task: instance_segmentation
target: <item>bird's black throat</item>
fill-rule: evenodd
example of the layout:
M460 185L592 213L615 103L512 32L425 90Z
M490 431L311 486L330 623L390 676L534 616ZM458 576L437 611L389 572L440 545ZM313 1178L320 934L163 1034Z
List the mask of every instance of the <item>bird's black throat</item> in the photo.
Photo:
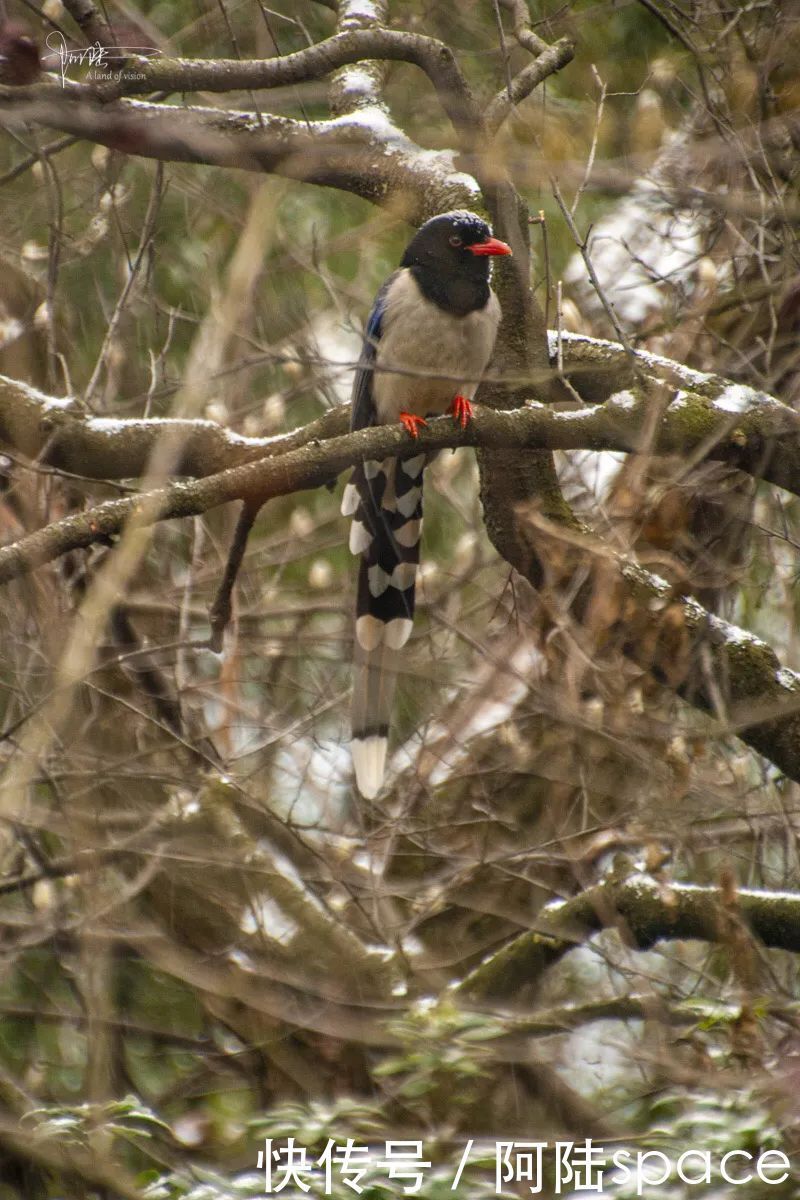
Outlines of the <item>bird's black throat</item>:
M471 312L484 308L489 299L489 263L484 259L474 259L463 264L457 273L438 270L416 262L408 267L423 296L447 313L456 316L465 316Z

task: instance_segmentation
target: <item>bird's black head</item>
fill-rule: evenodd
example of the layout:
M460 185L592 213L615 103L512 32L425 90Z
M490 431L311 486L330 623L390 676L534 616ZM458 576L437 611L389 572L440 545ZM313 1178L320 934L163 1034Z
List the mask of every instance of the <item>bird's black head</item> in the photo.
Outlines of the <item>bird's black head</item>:
M493 256L511 254L510 247L493 237L489 225L475 214L465 210L458 210L432 218L422 226L407 247L400 264L411 270L423 295L443 309L456 315L462 315L484 306L489 298L489 259Z

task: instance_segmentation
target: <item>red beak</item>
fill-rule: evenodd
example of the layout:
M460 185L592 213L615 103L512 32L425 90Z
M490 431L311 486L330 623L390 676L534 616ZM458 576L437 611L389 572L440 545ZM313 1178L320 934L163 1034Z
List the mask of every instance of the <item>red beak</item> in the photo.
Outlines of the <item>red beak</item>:
M489 237L483 242L470 245L466 248L477 256L510 256L512 253L510 246L498 239L493 237Z

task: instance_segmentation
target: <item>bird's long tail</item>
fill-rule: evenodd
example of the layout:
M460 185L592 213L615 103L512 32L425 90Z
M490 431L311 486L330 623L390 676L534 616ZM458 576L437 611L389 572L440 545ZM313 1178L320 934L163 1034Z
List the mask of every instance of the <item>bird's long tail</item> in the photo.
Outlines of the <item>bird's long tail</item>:
M354 650L354 678L352 720L352 756L359 792L368 799L374 798L382 786L393 696L401 660L400 652L412 631L422 518L422 485L425 454L408 459L369 460L356 467L343 495L342 512L352 516L350 550L361 556L357 590Z

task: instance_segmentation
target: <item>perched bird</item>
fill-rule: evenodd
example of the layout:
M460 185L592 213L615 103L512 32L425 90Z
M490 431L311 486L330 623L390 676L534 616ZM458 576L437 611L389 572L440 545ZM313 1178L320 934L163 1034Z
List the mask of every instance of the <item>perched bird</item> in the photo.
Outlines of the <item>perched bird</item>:
M491 228L478 216L468 211L452 211L425 222L408 245L398 268L378 292L368 323L353 386L351 430L400 421L414 440L426 416L448 413L464 428L472 415L471 402L493 350L501 309L489 286L491 256L511 254L509 246L492 236ZM361 556L357 589L354 656L355 666L352 717L352 755L358 789L365 798L375 798L383 782L392 699L402 649L412 630L422 517L422 475L427 456L423 453L408 458L366 462L356 467L343 495L342 514L352 516L350 551Z

